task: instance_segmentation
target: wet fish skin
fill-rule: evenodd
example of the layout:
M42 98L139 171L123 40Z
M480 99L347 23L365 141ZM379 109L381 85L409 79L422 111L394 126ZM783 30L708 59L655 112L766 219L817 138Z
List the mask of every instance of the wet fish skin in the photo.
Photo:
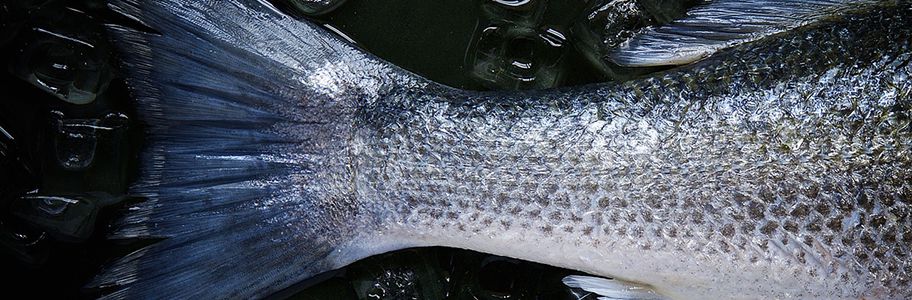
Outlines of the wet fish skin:
M903 1L729 50L693 65L625 83L517 93L460 91L436 85L357 50L308 23L293 21L257 1L229 1L218 4L179 1L145 2L115 1L114 7L162 33L151 36L115 26L111 31L123 42L133 90L144 120L152 125L143 175L132 191L150 199L133 207L114 233L114 238L167 237L164 241L126 257L101 274L93 285L116 288L111 298L136 296L181 297L199 295L247 298L265 296L294 283L370 255L411 246L451 246L515 257L642 283L671 298L909 298L912 179L910 72L912 3Z
M458 93L428 100L408 95L390 95L409 103L396 118L374 126L356 139L358 152L360 190L365 203L388 203L387 199L406 199L390 207L368 209L386 211L388 231L430 244L461 247L537 261L650 284L665 295L684 298L902 298L908 296L912 234L909 213L912 196L912 153L910 57L909 5L848 18L725 53L709 61L642 80L539 94L465 96Z

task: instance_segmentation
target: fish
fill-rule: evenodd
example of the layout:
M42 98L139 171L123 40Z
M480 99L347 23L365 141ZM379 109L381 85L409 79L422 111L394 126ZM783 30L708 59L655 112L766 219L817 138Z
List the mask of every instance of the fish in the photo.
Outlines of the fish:
M606 298L699 299L898 299L912 298L912 218L912 97L912 1L886 1L723 49L696 62L626 81L532 91L465 91L438 84L375 57L311 21L290 17L267 1L112 0L109 7L138 25L107 25L121 57L124 76L147 134L139 174L129 193L145 199L129 205L111 228L110 239L155 239L153 243L109 264L87 285L107 298L262 298L365 257L408 247L441 246L468 249L577 270L590 275L564 278L566 285L598 292Z

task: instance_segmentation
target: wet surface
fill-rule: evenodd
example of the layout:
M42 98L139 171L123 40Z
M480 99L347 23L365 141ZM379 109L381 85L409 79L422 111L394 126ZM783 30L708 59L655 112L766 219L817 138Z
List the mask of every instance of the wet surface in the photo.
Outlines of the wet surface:
M363 48L401 67L446 85L469 90L515 90L540 89L630 78L656 71L663 68L623 68L605 59L607 52L624 43L637 31L645 27L663 24L683 15L686 9L702 2L698 0L656 1L652 0L582 0L560 1L534 0L511 1L503 0L481 0L434 2L415 0L372 1L366 0L331 1L271 1L290 14L318 21ZM330 9L312 9L316 2L334 4Z
M560 282L564 276L582 273L518 260L475 252L446 248L434 247L402 250L365 259L333 274L331 278L294 294L290 299L480 299L488 300L503 299L597 299L585 291L567 288Z
M570 28L586 6L585 1L499 1L481 0L434 2L415 0L376 1L350 0L331 12L314 16L289 7L293 14L314 19L355 41L357 45L399 66L431 79L454 87L473 90L500 89L530 89L582 84L600 81L604 77L578 53Z

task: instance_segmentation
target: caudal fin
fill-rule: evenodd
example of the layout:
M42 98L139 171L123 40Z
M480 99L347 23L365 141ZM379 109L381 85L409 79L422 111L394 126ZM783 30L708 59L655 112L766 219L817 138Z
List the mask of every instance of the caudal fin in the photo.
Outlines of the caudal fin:
M110 32L120 47L128 82L142 120L148 124L147 145L142 158L141 176L131 192L147 199L129 208L113 234L113 238L163 238L159 241L112 264L90 284L103 289L109 298L246 298L266 296L316 274L344 265L360 257L371 255L354 241L370 227L373 217L355 200L349 151L354 101L371 101L378 93L362 86L381 88L384 78L366 76L358 82L379 81L358 86L345 84L355 73L336 60L358 61L360 54L315 26L284 16L264 2L252 0L210 1L148 0L116 0L111 8L158 31L155 35L112 24Z

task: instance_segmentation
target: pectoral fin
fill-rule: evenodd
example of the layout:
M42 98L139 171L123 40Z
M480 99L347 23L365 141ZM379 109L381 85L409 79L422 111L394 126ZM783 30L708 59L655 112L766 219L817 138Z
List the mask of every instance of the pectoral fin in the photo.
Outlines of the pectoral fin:
M563 277L562 282L569 287L576 288L598 295L598 300L631 299L644 300L648 299L653 300L668 299L655 291L650 286L612 279L598 277L575 275Z

